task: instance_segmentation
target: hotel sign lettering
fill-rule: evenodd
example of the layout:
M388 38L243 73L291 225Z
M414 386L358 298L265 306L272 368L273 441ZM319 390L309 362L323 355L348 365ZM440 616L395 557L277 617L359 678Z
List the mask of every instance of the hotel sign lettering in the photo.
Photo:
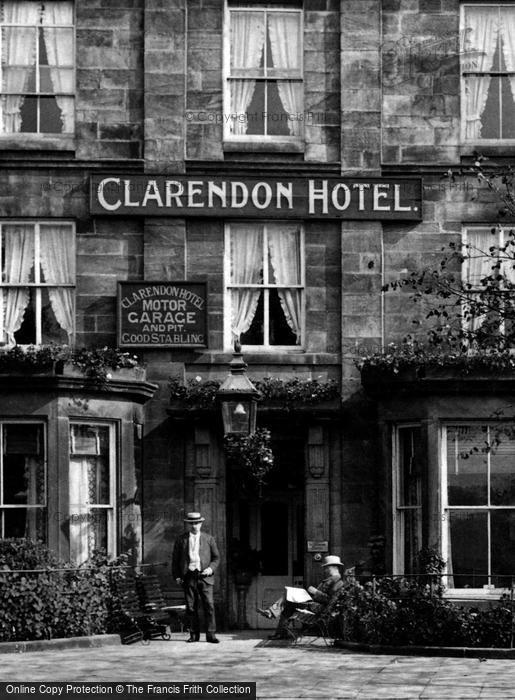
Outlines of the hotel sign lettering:
M421 220L421 180L404 178L294 178L264 179L211 177L94 175L91 179L91 213L98 215L136 215L147 216L268 218L329 219Z
M118 288L118 343L120 347L156 347L207 346L206 307L206 284L187 282L146 282L120 282Z

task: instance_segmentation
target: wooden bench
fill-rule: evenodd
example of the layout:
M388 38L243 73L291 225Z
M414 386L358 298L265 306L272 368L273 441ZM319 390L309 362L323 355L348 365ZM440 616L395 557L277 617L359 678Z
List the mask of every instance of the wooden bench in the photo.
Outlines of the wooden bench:
M168 641L171 637L168 631L168 617L164 617L162 612L142 604L140 576L126 576L115 581L112 586L115 601L114 612L114 625L120 635L123 644L129 644L140 640L146 642L158 637Z
M185 604L168 605L164 599L159 580L156 574L148 574L138 577L137 582L141 609L148 614L154 617L156 621L167 622L171 631L184 631L184 624L186 609Z

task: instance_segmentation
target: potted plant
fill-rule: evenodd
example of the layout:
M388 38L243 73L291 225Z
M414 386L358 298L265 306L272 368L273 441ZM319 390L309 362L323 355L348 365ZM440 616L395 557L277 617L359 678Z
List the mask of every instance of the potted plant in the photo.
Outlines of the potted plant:
M227 465L237 476L237 482L241 494L252 495L260 495L261 487L266 484L268 475L274 464L274 457L271 447L271 435L269 430L265 428L258 428L255 432L249 435L227 435L224 441Z

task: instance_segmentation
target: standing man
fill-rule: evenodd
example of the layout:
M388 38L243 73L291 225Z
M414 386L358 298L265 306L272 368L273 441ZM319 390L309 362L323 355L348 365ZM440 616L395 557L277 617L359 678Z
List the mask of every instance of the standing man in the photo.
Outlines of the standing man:
M173 552L172 567L172 574L178 584L182 585L184 591L187 615L189 619L190 636L187 642L198 642L200 637L199 606L201 600L204 612L206 628L206 641L212 643L220 642L215 636L216 628L213 594L214 580L214 573L219 564L220 556L214 537L201 531L202 524L205 520L199 512L189 512L184 519L188 530L176 540Z

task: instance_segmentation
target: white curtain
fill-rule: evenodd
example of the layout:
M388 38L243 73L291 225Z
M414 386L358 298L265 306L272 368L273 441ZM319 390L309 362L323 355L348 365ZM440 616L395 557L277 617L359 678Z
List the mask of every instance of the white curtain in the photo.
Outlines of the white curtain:
M74 90L72 68L74 61L73 36L71 31L67 29L55 29L47 25L73 25L73 11L72 4L67 2L45 2L42 20L44 38L53 90L57 93L65 93L72 94ZM72 98L56 94L56 102L61 111L64 133L74 133L74 103Z
M475 6L466 9L466 43L465 50L473 53L478 72L488 72L492 69L494 55L497 47L498 37L498 8ZM466 103L466 139L480 139L482 124L482 117L486 102L491 78L488 74L480 76L471 76L467 78L465 99Z
M466 266L466 282L472 285L472 287L481 289L485 285L481 285L480 280L495 273L493 268L497 261L497 255L491 255L489 250L493 245L497 249L499 242L498 236L492 234L490 230L481 229L479 230L467 230L467 247L465 253L467 261Z
M240 72L244 69L258 69L261 63L265 39L264 12L231 12L231 73ZM235 115L241 115L246 113L254 93L256 81L251 79L232 79L231 84L231 113ZM230 121L231 130L234 135L244 135L247 131L247 121L237 117Z
M37 485L38 481L38 472L42 467L41 463L37 458L27 456L25 459L25 476L27 488L27 493L26 502L28 506L39 505L40 502ZM27 508L26 511L25 537L37 539L37 519L40 513L39 508Z
M515 7L501 7L501 14L500 30L503 41L503 54L507 71L515 72ZM512 96L515 101L515 76L509 76Z
M72 284L74 280L74 247L70 235L70 227L56 225L51 227L41 226L41 243L40 247L42 268L46 282L58 284ZM58 323L67 333L70 340L73 336L74 318L73 289L64 287L48 288L49 297L51 305Z
M474 288L480 291L486 287L479 280L495 274L494 266L497 262L497 256L491 256L488 249L493 246L497 247L499 243L499 237L491 234L490 230L482 229L480 230L467 230L467 243L468 247L465 252L467 256L466 273L465 282L471 284L473 289ZM467 326L470 331L475 332L479 330L487 320L488 316L486 308L485 312L480 314L477 313L467 321ZM479 301L478 295L472 295L471 302ZM464 312L468 312L470 308L465 301L464 306Z
M301 264L300 237L298 229L293 226L289 227L284 225L280 227L271 225L268 228L268 241L271 263L274 274L274 282L279 285L299 285L301 281ZM298 343L300 343L301 335L302 311L301 305L302 301L300 289L283 289L279 288L278 292L282 309L290 329L295 333Z
M90 529L89 486L89 459L85 457L72 457L70 461L69 484L69 507L70 519L69 526L70 548L70 560L77 565L81 564L89 558L89 541L91 536Z
M262 249L263 243L261 226L253 224L243 224L236 226L231 226L230 238L231 242L230 250L231 258L231 284L240 285L259 284L262 280L262 264L263 254ZM231 290L231 329L235 338L239 339L241 334L246 332L250 327L254 318L261 290L253 288L240 288Z
M3 101L3 132L8 133L19 133L21 128L21 119L20 110L24 101L29 79L35 69L36 49L36 32L35 25L39 24L41 3L35 2L3 2L1 7L3 22L7 24L14 24L25 25L16 28L6 27L2 29L2 93L14 92L19 94L6 95Z
M34 261L34 227L30 225L19 225L11 226L7 225L3 227L4 247L4 268L5 282L11 284L26 284L29 280ZM14 333L21 327L24 312L29 302L30 295L28 288L6 288L4 295L4 330L9 344L14 344Z
M299 34L299 13L282 13L270 12L268 16L270 44L275 72L288 71L292 75L300 71L299 58L300 49ZM291 114L301 113L303 108L302 91L302 83L286 80L278 80L277 84L280 98L286 113ZM300 119L288 119L290 135L299 137L302 122Z

